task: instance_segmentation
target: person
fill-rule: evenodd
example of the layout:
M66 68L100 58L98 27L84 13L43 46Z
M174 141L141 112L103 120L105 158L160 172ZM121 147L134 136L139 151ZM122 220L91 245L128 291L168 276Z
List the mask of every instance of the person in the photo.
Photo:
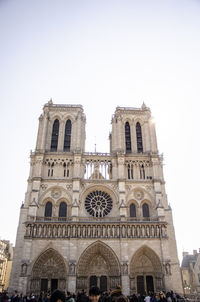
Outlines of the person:
M95 286L92 286L89 291L89 300L92 302L98 302L101 294L100 291L99 287Z
M172 302L171 293L169 292L167 292L166 296L167 302Z
M117 289L112 290L110 294L110 295L112 302L128 302L128 301L127 297L122 294L121 286L118 285L116 288Z
M54 290L50 298L50 302L65 302L66 298L65 293L62 291L58 289L57 289L55 290Z
M72 295L69 291L67 291L67 295L66 300L68 302L75 302L75 301Z
M11 298L11 302L18 302L19 300L19 298L17 290L15 290Z
M85 291L83 288L80 294L79 292L77 295L77 297L76 301L79 302L88 302L89 300L88 296L87 296Z
M149 294L147 294L144 299L145 302L150 302L151 300L151 298Z
M2 294L1 298L1 302L8 302L9 301L9 297L6 291L5 290Z
M162 302L167 302L167 300L164 293L161 291L159 294L159 301Z

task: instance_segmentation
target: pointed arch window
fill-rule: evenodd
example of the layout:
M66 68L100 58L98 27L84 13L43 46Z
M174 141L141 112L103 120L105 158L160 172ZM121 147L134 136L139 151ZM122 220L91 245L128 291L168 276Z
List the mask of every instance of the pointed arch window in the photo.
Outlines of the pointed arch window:
M145 202L142 206L143 217L147 217L145 218L150 217L149 208L148 204L146 203Z
M52 203L49 201L48 201L45 206L45 211L44 216L47 217L51 217L52 215Z
M128 164L128 179L134 179L133 170L133 164Z
M135 204L132 203L130 206L130 217L136 217L136 208Z
M58 142L59 130L59 121L57 118L54 122L52 131L51 144L51 151L57 151Z
M130 126L128 122L126 122L125 125L125 139L126 149L126 153L131 153L131 137Z
M139 122L137 122L136 125L136 130L137 146L137 151L138 153L142 153L143 151L142 135L142 131L141 126Z
M71 141L71 120L67 120L65 127L65 131L64 142L64 151L70 152L68 151L70 151Z
M140 167L140 179L145 179L145 169L143 163Z
M59 218L66 218L67 216L67 204L65 202L61 202L59 208Z

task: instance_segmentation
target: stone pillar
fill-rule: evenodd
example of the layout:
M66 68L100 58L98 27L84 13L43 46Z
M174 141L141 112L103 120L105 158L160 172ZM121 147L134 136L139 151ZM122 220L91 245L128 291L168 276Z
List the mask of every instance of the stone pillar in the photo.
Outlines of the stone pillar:
M74 276L69 276L68 279L68 291L72 293L75 293L76 291L76 277Z
M121 266L122 278L121 276L122 284L122 290L123 294L127 296L128 295L130 294L130 284L128 272L128 266L127 262L123 262Z
M64 121L60 121L59 129L58 144L57 150L59 151L63 151L64 147L64 142L65 126Z
M43 124L43 129L41 135L42 136L41 139L41 150L45 151L46 140L47 136L47 130L48 116L48 112L46 112L44 113Z
M143 148L145 152L150 152L151 149L150 144L150 139L148 123L149 122L145 121L143 127L144 138L143 140L144 144Z
M40 150L41 148L42 135L43 129L42 129L43 127L44 115L41 114L39 118L39 124L37 138L36 146L36 150Z
M69 261L69 268L68 283L68 291L72 292L70 293L75 293L76 291L76 262L74 260L70 260L72 261Z
M150 118L149 123L150 134L151 146L151 151L156 153L157 151L158 153L157 145L157 141L156 137L155 126L151 119Z
M81 114L82 113L78 112L75 125L76 125L76 135L75 150L77 151L81 151L82 147L81 149L82 145L81 147Z
M131 142L132 152L135 153L137 152L137 145L136 132L136 128L134 122L131 127Z

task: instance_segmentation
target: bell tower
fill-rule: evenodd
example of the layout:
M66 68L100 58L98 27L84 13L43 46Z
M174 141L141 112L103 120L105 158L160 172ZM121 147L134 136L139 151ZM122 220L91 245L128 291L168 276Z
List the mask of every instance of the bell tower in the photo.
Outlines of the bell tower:
M36 152L44 152L48 151L59 152L84 152L85 148L85 123L86 121L82 106L80 105L55 105L51 100L46 104L44 105L43 112L39 119L39 126L36 147Z
M157 146L156 136L154 124L152 121L150 109L143 103L142 108L135 108L117 107L115 112L112 118L112 134L110 137L110 152L113 153L117 152L130 153L148 153L158 153Z

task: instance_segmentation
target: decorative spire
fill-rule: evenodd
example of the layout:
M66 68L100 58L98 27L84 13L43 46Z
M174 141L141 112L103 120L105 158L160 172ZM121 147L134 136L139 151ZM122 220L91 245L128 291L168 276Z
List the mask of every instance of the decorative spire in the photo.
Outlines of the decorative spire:
M147 107L145 103L143 101L142 107L140 107L144 110L148 108Z

